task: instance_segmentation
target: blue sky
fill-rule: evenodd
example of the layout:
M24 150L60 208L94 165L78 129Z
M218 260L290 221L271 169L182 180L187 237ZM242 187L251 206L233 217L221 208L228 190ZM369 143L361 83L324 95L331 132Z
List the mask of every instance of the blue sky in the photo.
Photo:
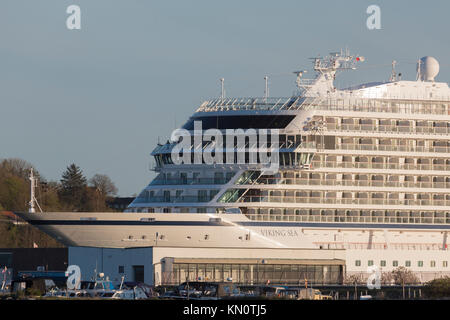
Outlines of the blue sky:
M224 77L227 96L263 96L265 74L270 76L270 96L290 96L294 90L295 78L291 71L312 67L308 58L347 47L353 52L367 58L358 70L342 75L338 80L338 86L347 86L361 82L380 81L389 79L391 60L398 60L397 71L403 73L403 79L413 80L415 76L415 60L426 55L437 57L442 68L436 80L446 82L450 80L449 1L371 1L357 0L335 1L234 1L206 1L70 0L43 0L39 1L1 0L0 9L0 158L18 157L31 162L47 180L58 180L67 166L73 162L80 166L88 178L97 173L108 174L118 187L120 196L129 196L140 191L154 175L149 169L150 153L158 141L165 141L175 127L183 124L203 100L221 95L219 78ZM67 30L66 25L66 9L71 3L81 7L81 30ZM381 9L381 30L370 30L366 27L367 7L376 3Z

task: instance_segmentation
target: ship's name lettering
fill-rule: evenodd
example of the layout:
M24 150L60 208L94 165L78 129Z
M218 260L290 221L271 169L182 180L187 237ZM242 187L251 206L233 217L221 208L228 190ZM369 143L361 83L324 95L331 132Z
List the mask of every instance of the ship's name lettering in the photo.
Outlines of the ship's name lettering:
M263 229L262 228L261 233L263 236L272 237L297 237L298 235L297 231L293 229L274 229L276 230L268 229Z

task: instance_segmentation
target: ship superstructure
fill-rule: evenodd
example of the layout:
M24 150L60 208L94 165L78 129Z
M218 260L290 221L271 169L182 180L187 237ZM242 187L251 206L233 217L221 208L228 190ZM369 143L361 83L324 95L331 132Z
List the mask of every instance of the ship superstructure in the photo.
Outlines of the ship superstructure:
M269 171L259 159L250 162L249 155L252 143L246 140L243 161L207 163L199 157L200 162L174 163L173 152L178 140L160 144L153 150L155 178L121 215L80 213L59 217L55 214L29 214L28 219L45 231L73 245L121 247L150 246L295 248L346 249L347 272L365 272L367 267L377 265L388 270L400 266L411 268L425 279L450 273L447 240L450 224L450 90L447 83L434 81L440 66L433 57L419 59L416 81L400 80L394 70L389 81L364 84L345 89L337 89L333 82L339 72L355 68L365 58L341 52L314 59L315 79L304 79L304 71L296 71L298 92L289 98L227 98L223 96L203 103L181 129L192 133L196 130L195 123L201 123L203 130L215 129L226 135L226 129L242 129L241 135L247 135L249 129L277 130L276 149L269 139L264 147L278 154L277 170ZM197 158L196 153L213 149L216 154L225 151L226 147L218 148L212 140L197 142L193 137L190 157ZM233 151L237 150L233 140Z

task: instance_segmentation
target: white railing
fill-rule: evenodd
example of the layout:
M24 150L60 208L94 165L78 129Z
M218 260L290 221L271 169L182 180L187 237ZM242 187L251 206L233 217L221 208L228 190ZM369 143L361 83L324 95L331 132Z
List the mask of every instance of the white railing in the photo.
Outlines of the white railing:
M433 217L403 217L381 216L353 216L321 215L323 216L315 215L316 216L308 215L287 215L265 214L261 213L257 214L252 214L245 214L250 220L259 221L274 221L297 222L309 222L332 223L353 223L376 224L385 223L394 224L450 224L450 217L445 218Z
M435 114L450 115L449 107L450 101L450 97L434 97L433 100L424 100L419 97L416 101L411 97L368 98L338 98L316 97L294 96L292 97L278 97L232 98L217 98L203 102L197 110L197 112L229 111L232 110L308 110L312 109L336 111L382 112L384 113L429 114Z
M390 205L413 206L450 206L450 200L436 199L396 199L374 198L341 198L319 197L302 197L280 196L252 196L251 195L240 197L239 202L262 203L297 203L320 204L338 204L345 205L349 204L354 205Z

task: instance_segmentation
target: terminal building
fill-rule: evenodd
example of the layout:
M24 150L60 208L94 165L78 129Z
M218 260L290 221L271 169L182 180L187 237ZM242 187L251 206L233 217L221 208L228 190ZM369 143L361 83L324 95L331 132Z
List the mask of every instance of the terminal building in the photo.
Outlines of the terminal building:
M73 247L69 247L68 258L70 263L80 266L83 280L92 280L96 274L102 272L115 282L120 282L123 276L125 281L143 282L152 285L176 285L186 281L228 281L238 284L256 285L261 284L311 285L342 284L344 279L345 271L345 250L339 249L328 250L308 249L270 249L250 248L246 249L232 248L202 248L156 247L119 249L113 248Z

